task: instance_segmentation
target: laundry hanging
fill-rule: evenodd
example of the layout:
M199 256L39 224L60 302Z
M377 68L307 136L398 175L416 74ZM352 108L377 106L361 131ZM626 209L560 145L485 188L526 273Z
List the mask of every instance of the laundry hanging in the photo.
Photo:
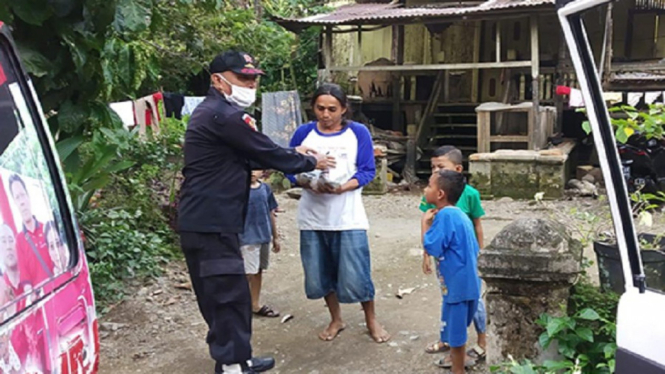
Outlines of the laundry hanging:
M139 126L139 133L142 137L145 135L147 126L151 126L153 133L160 133L159 123L162 117L160 113L160 105L163 101L163 96L160 92L140 98L134 101L134 112L136 124Z
M184 99L184 105L182 109L182 113L180 113L184 116L187 115L191 115L196 107L205 99L205 97L193 96L185 96Z
M164 103L165 113L167 118L171 118L182 119L182 112L184 105L184 95L175 93L164 92Z
M133 101L124 101L122 102L118 102L109 104L109 107L115 112L116 112L122 121L125 128L128 129L136 125L134 114L134 105Z
M660 97L662 97L662 93L661 91L651 91L645 93L645 102L648 106L648 104L653 104ZM662 102L662 98L661 98L660 102Z
M628 104L633 107L636 107L644 95L644 93L640 92L632 92L628 93Z

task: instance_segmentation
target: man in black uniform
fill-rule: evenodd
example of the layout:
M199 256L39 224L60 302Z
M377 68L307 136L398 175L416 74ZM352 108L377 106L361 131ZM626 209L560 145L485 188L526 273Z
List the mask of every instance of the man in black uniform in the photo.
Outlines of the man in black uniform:
M250 293L237 237L243 230L248 201L251 169L275 169L291 174L332 167L334 161L304 148L292 149L282 148L256 130L253 118L242 110L255 102L257 77L264 73L255 66L254 59L246 53L231 51L216 56L210 65L211 87L205 100L195 109L189 122L185 137L185 166L183 172L185 179L181 191L178 228L181 236L181 243L200 310L209 328L206 340L212 357L216 362L215 373L254 373L271 369L274 365L273 358L252 358L250 339L252 314Z

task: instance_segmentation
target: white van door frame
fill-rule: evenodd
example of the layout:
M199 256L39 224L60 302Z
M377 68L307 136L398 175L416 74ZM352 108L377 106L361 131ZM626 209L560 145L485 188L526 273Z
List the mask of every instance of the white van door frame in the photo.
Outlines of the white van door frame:
M585 102L591 128L607 190L618 247L621 257L626 291L620 300L617 321L617 340L616 373L623 374L638 374L665 373L665 324L662 317L665 306L665 294L648 289L645 278L630 203L608 110L602 96L602 88L585 28L582 16L585 11L607 4L611 0L557 0L558 15Z

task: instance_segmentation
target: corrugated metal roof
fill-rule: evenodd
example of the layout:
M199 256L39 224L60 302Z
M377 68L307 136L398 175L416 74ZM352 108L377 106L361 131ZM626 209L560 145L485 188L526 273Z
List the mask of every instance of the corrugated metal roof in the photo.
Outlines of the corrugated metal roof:
M374 3L352 4L340 7L329 13L316 15L299 19L293 19L275 18L278 23L289 29L296 29L316 25L384 24L398 21L428 18L450 18L477 13L489 13L495 11L502 11L511 9L549 6L553 7L555 0L489 0L481 3L465 4L453 3L447 4L443 3L431 4L415 7L404 7L400 4L378 4Z

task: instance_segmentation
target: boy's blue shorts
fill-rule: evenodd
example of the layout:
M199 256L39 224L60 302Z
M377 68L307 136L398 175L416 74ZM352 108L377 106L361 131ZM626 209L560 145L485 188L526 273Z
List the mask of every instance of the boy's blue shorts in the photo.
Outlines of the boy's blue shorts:
M472 300L449 304L444 301L442 307L441 331L440 336L441 342L447 343L454 348L465 346L467 339L467 329L473 321L474 316L478 308L478 300Z

